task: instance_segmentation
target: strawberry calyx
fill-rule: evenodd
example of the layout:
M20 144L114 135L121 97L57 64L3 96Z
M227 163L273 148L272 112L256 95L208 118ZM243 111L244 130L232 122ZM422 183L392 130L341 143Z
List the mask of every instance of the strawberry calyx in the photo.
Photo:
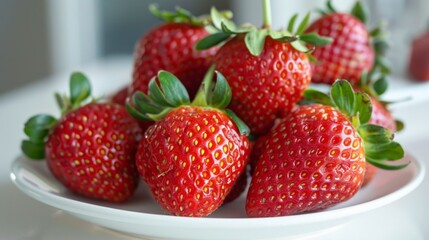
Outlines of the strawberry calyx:
M405 168L409 163L403 164L391 164L390 162L402 159L404 156L404 151L401 145L397 142L393 141L394 135L389 129L376 125L367 123L371 119L372 107L370 97L365 92L355 92L351 84L346 80L337 80L332 86L330 90L330 96L324 93L314 89L309 89L304 92L305 101L301 104L306 104L317 103L331 106L336 108L348 118L358 132L364 142L366 161L379 168L390 170L395 170Z
M261 30L255 26L249 25L238 26L232 21L223 17L217 9L213 7L211 10L212 28L216 30L215 32L202 39L197 43L196 48L198 50L204 50L220 44L238 35L244 35L244 40L247 48L252 55L257 56L261 54L264 47L265 40L268 36L277 41L290 43L296 50L306 53L310 53L313 48L311 47L307 47L307 45L316 46L322 46L330 43L332 40L331 38L323 37L315 33L305 34L304 32L309 22L310 16L309 12L300 23L298 28L294 32L294 27L297 15L292 18L290 22L287 30L274 30L270 28L271 22L267 16L269 13L269 1L265 0L264 2L264 24Z
M183 106L196 106L204 108L215 109L228 115L238 128L241 134L248 135L250 131L246 124L230 110L226 108L231 100L232 92L228 83L224 77L220 72L214 71L214 64L208 71L193 102L190 102L189 96L186 89L179 79L172 74L164 70L159 71L156 77L152 78L149 84L149 93L145 94L139 91L134 94L126 105L128 112L136 119L144 121L158 121L162 119L171 111L176 108ZM212 81L216 72L216 82Z
M30 118L24 125L24 132L28 139L23 140L21 144L21 149L25 155L31 159L38 160L44 159L45 155L45 142L52 129L57 125L58 121L56 117L46 114L39 114ZM70 112L79 108L89 99L91 92L91 87L88 78L83 74L79 72L75 72L71 74L69 85L70 87L70 97L56 93L55 96L57 103L61 111L61 116L63 116Z
M197 17L187 10L179 7L176 7L175 11L170 11L160 10L156 4L149 5L149 11L156 17L162 20L167 22L182 23L189 23L195 26L199 27L203 27L207 25L212 21L210 16L205 15ZM223 11L219 13L224 17L228 19L232 18L232 11Z

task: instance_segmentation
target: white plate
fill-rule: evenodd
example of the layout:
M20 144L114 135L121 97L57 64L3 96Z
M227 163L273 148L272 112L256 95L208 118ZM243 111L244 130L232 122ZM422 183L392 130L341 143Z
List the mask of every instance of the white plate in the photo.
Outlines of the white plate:
M363 188L351 200L321 212L282 217L264 218L246 218L244 208L245 197L243 196L234 202L221 207L209 217L203 218L179 217L168 215L158 206L148 192L145 185L141 184L136 194L131 201L124 204L113 204L91 200L76 195L70 192L57 182L50 173L44 162L34 162L22 157L18 157L11 166L11 178L18 188L30 196L44 203L65 211L77 217L102 226L130 234L152 239L259 239L282 238L319 234L334 230L347 222L348 219L393 202L410 193L422 182L424 175L424 167L422 162L407 155L404 161L412 161L408 167L399 171L379 171L369 186Z

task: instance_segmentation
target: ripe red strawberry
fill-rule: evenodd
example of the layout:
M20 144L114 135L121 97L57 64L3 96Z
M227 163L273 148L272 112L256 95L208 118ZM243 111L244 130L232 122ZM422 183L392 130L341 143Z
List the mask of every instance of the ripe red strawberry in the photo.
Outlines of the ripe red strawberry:
M52 173L60 182L72 191L91 198L116 202L122 202L128 200L133 194L138 184L138 173L134 163L134 155L136 151L138 142L141 136L141 132L136 121L129 115L124 107L111 103L98 103L92 102L81 107L82 102L87 99L90 93L89 83L85 76L80 73L74 73L71 77L71 99L57 95L63 115L59 120L51 116L43 114L32 117L25 125L25 132L29 139L22 142L22 150L29 157L35 159L45 158Z
M159 86L155 79L151 81L150 86L149 97L139 92L133 96L133 107L129 107L130 113L139 118L151 118L156 121L146 132L139 146L136 156L136 162L139 173L147 184L158 203L171 214L183 216L205 216L216 210L223 202L238 178L243 172L248 161L249 149L249 143L243 129L246 129L245 125L228 110L221 110L229 104L231 92L224 77L218 73L216 85L212 81L213 72L209 72L194 102L191 104L186 90L177 78L165 71L161 71L158 75Z
M429 28L426 32L414 39L411 46L410 61L408 67L409 74L416 80L421 81L429 81Z
M370 42L370 34L364 23L365 17L362 7L358 1L351 14L347 13L336 13L328 1L330 11L325 14L311 24L306 31L308 33L315 32L323 36L332 37L334 41L330 44L316 49L312 54L318 61L312 64L313 71L312 82L317 83L322 83L333 84L338 79L348 79L354 86L360 79L362 72L370 70L374 63L374 50Z
M224 204L232 202L238 198L245 192L248 182L248 176L249 178L246 168L240 175L236 181L235 182L230 191L225 198L223 204Z
M328 96L320 98L320 94L312 94L327 103L331 101L332 106L326 106L318 104L312 104L298 107L271 130L265 141L264 148L257 162L247 197L246 206L247 214L252 217L260 217L290 215L305 212L322 210L349 199L360 189L365 173L365 161L370 162L375 165L389 169L395 169L405 167L405 165L395 166L387 165L385 160L394 160L402 158L404 153L400 145L391 140L393 134L384 128L378 126L365 124L370 119L370 102L366 94L354 93L350 84L344 81L337 81L331 89L331 100Z
M269 23L265 23L266 28L260 30L249 26L239 29L231 23L221 19L216 19L216 14L212 18L215 25L223 33L216 33L200 41L196 48L204 49L230 37L233 37L221 47L215 57L216 69L224 74L232 88L233 96L230 107L250 128L253 135L263 135L273 126L275 119L286 115L298 101L302 98L302 94L309 84L311 77L311 71L308 56L303 52L310 51L304 46L304 42L320 45L330 42L315 35L302 35L309 18L309 14L302 22L296 33L300 38L290 33L293 29L293 23L289 27L291 31L275 31L268 28Z
M196 51L194 45L201 39L209 34L204 27L204 21L193 16L189 13L182 9L177 9L177 13L160 12L152 6L150 9L154 15L167 22L155 27L139 39L135 48L134 59L133 78L129 93L130 96L137 91L148 93L148 84L153 77L161 70L169 71L179 77L189 92L190 96L194 96L207 70L212 63L212 57L216 54L217 48L204 51Z
M126 100L128 96L128 86L127 86L120 89L111 96L111 101L114 103L121 105L121 106L125 106L126 104Z

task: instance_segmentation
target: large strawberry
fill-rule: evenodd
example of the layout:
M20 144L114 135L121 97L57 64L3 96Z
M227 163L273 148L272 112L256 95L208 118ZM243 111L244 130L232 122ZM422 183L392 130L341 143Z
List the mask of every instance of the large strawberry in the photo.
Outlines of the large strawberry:
M209 34L204 27L206 19L194 17L188 12L178 7L176 12L160 12L154 5L149 8L153 14L167 23L155 27L139 39L135 48L134 59L133 78L129 93L129 97L138 90L147 94L149 81L161 70L169 71L178 77L189 91L191 98L194 96L205 74L212 62L212 57L216 54L217 48L210 49L205 51L196 51L194 45L201 39Z
M250 128L253 135L263 135L272 127L276 118L285 116L302 97L302 93L310 83L311 75L310 63L306 53L310 51L305 45L305 42L317 46L329 43L329 39L320 37L315 34L302 34L311 15L307 15L293 34L296 15L291 23L288 30L277 31L270 29L269 10L269 2L265 0L265 23L261 30L253 26L237 27L231 22L222 18L214 8L211 13L214 26L220 31L203 39L197 44L197 49L205 49L224 41L228 40L219 50L214 59L216 69L224 74L232 88L233 96L230 107Z
M115 202L122 202L128 200L134 192L139 181L138 173L134 163L134 155L136 151L138 142L141 136L141 131L137 123L127 112L125 108L116 104L91 102L83 106L80 105L90 96L90 86L86 77L80 73L72 73L70 83L70 99L64 96L56 95L63 114L59 120L52 116L44 114L37 115L29 119L25 126L24 131L28 138L22 142L22 150L29 157L33 159L46 159L49 168L55 177L68 188L74 192L88 197Z
M360 189L365 172L365 161L369 162L376 166L388 169L399 169L407 165L390 165L386 161L401 159L404 154L402 147L396 142L392 141L393 135L389 130L379 126L367 124L371 114L371 108L369 97L365 94L354 92L350 84L345 81L337 81L331 89L331 97L315 91L306 92L306 96L314 97L316 101L331 104L331 107L315 103L309 105L299 106L287 117L271 130L265 141L265 146L257 162L247 197L246 208L247 214L252 217L257 217L289 215L305 212L322 210L349 199Z
M313 72L312 81L316 83L324 83L333 84L335 80L340 78L349 80L353 85L359 81L362 73L371 69L374 63L374 50L371 44L370 39L371 35L365 25L366 18L366 14L362 5L358 1L350 13L339 13L334 10L330 1L328 1L328 10L324 12L322 16L311 24L306 31L308 33L314 32L324 36L333 38L333 42L330 44L315 50L312 55L318 60L312 64L312 68Z
M147 130L139 146L136 156L136 163L140 174L149 187L157 202L166 210L173 215L188 216L205 216L213 212L220 206L238 178L243 172L248 161L249 149L249 144L246 134L249 130L230 110L224 110L231 98L231 91L226 81L221 74L217 72L217 80L215 85L212 81L213 73L211 69L194 101L191 104L185 88L175 76L165 71L160 71L156 81L155 77L149 84L149 96L139 92L132 97L132 104L129 108L131 114L138 118L156 120L155 124Z

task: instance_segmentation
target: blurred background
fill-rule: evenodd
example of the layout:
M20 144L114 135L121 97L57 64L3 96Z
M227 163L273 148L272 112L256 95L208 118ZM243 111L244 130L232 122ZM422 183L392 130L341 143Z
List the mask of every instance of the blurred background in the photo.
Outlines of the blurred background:
M161 8L173 10L175 5L188 9L197 15L207 13L212 5L220 9L232 9L235 13L235 20L239 23L250 22L260 26L261 21L261 0L149 0L25 0L0 0L0 94L4 93L60 72L73 71L81 66L114 58L122 58L128 60L131 64L134 45L138 38L159 21L148 12L147 8L149 4L156 2ZM394 66L396 76L405 78L410 45L414 37L423 32L425 28L429 28L429 0L364 0L364 4L369 7L371 15L370 21L372 25L383 19L387 20L391 38L392 47L389 57ZM275 28L285 27L288 20L293 13L298 12L302 14L324 5L325 1L305 0L273 0L273 24ZM354 3L354 0L338 0L332 2L339 10L348 11Z

